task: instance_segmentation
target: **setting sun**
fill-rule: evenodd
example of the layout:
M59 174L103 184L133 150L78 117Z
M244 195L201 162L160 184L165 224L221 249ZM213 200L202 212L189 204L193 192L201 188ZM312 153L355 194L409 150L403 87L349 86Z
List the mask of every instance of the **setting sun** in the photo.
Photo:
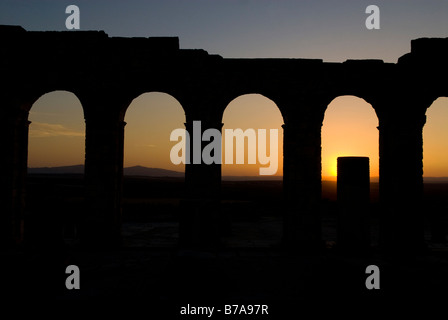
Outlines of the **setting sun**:
M337 174L337 158L344 156L367 156L370 160L370 176L375 177L379 176L378 167L379 160L378 151L378 122L376 114L371 105L362 99L354 96L342 96L333 100L329 105L326 111L322 129L322 180L336 180Z

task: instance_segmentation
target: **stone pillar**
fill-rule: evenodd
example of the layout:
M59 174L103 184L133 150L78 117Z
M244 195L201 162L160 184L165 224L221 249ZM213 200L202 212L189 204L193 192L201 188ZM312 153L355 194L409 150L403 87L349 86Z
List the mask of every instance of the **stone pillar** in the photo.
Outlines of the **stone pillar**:
M1 176L0 186L0 206L1 210L0 219L0 248L11 248L23 241L23 224L25 205L25 198L27 167L28 139L29 122L28 119L28 112L16 105L14 110L6 111L5 120L1 128L0 138L2 141L2 154L0 164L3 169Z
M113 247L121 243L122 186L123 170L124 123L117 114L113 117L115 111L109 110L108 114L100 114L99 110L86 118L86 146L85 169L86 201L86 211L84 216L80 235L82 243L87 246Z
M185 125L186 129L190 136L190 163L185 165L185 183L186 187L185 198L183 201L183 211L180 216L179 239L181 247L211 248L215 247L219 244L220 234L220 202L221 180L221 164L205 164L201 156L200 163L193 163L193 152L198 150L202 153L204 146L209 145L208 141L202 142L200 137L192 135L194 134L202 134L206 129L213 128L221 132L222 124L220 121L201 121L201 131L193 131L193 121L189 120ZM221 151L221 139L219 143Z
M319 205L321 197L321 127L322 121L317 120L313 121L304 117L296 117L294 122L290 122L283 125L284 133L283 161L284 187L284 192L286 203L286 210L284 218L284 239L285 245L307 251L314 251L321 247L321 225L319 213Z
M416 252L424 248L423 218L422 209L423 183L423 164L422 131L425 120L424 114L419 115L413 114L410 109L407 114L385 117L380 117L379 134L380 180L380 199L381 203L380 232L380 242L383 249L387 251L406 253Z
M356 254L363 254L370 246L369 210L370 194L370 182L369 161L369 157L338 157L337 162L337 199L339 208L338 227L338 247L341 251Z

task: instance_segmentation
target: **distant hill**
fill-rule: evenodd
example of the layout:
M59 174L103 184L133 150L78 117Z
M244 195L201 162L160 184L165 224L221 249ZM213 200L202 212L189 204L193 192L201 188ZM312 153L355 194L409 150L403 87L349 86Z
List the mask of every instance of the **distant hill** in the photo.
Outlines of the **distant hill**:
M184 178L184 172L170 170L157 168L152 168L142 166L124 167L124 176L136 176L159 177L175 177ZM74 165L72 166L48 167L28 168L28 173L33 174L84 174L84 165ZM273 180L283 180L283 176L223 176L221 180L228 181L252 181L256 180L260 181ZM429 183L448 183L448 177L424 177L424 182ZM322 181L336 181L335 177L322 177ZM378 182L378 177L371 177L371 182Z
M141 176L162 177L184 177L184 172L181 172L163 169L157 168L150 168L142 166L135 166L131 167L128 167L123 169L123 174L127 176Z
M181 172L164 169L156 168L152 168L141 166L125 167L123 171L125 176L135 176L158 177L175 177L184 178L184 172ZM28 173L33 174L84 174L84 165L74 165L72 166L48 167L28 168ZM228 181L241 181L264 180L282 180L283 176L223 176L222 179Z
M28 168L28 173L33 174L84 174L84 165L74 165L72 166L48 167Z
M124 175L129 176L139 176L162 177L184 177L184 173L175 171L157 168L151 168L140 166L134 166L132 167L128 167L123 170ZM84 165L75 165L71 166L49 167L32 168L28 168L28 173L33 174L84 174Z

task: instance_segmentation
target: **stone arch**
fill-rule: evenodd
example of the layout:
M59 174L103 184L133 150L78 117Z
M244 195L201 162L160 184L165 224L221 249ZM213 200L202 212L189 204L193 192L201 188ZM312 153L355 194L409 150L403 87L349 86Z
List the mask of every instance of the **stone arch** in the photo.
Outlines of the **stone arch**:
M411 52L399 58L398 63L386 63L376 60L348 60L343 63L324 62L319 59L226 59L202 50L180 49L178 38L119 39L107 36L104 32L54 33L25 31L22 27L1 26L1 34L6 43L4 54L8 63L4 70L5 78L9 79L2 89L2 103L5 119L1 136L4 153L2 167L7 168L2 176L0 199L5 213L2 217L0 240L10 245L19 241L18 237L22 215L28 141L28 111L42 89L75 88L84 108L86 123L86 200L88 204L85 243L119 242L124 115L134 93L147 89L169 90L182 97L181 104L187 108L187 126L197 119L207 123L207 128L221 128L221 111L225 110L227 97L248 92L267 92L274 94L285 123L284 130L287 139L285 157L285 187L288 191L290 235L286 241L314 248L319 241L317 228L308 233L316 225L314 213L318 210L321 187L321 126L327 98L339 94L354 94L360 97L368 96L380 120L380 134L382 206L388 210L384 216L384 241L390 249L417 248L422 244L419 210L415 210L423 193L422 164L422 132L425 110L435 96L446 95L446 86L435 76L447 67L443 61L447 47L447 39L417 39L412 41ZM220 167L199 166L190 166L191 196L198 204L197 208L205 208L211 198L214 206L219 193ZM60 52L69 52L74 58L76 72L65 72L57 56ZM47 44L39 55L29 56L25 64L22 55L38 42ZM192 209L192 217L199 217L196 225L200 227L205 220ZM152 75L151 80L143 82L137 76ZM207 243L207 235L198 242ZM191 227L191 234L195 235L197 229ZM105 49L110 51L105 60ZM45 75L37 80L36 74Z
M379 177L379 144L378 117L372 105L362 98L352 95L343 95L335 98L327 105L323 121L321 134L322 138L321 160L322 164L322 195L323 203L322 210L323 238L327 241L336 241L341 247L358 245L357 242L370 243L370 233L364 230L370 230L364 224L371 226L367 216L368 207L357 213L356 217L362 217L353 229L347 232L347 226L357 220L352 217L344 221L345 215L338 214L343 211L341 202L336 203L337 197L337 158L341 156L369 156L369 166L371 182ZM377 203L379 195L377 185L370 184L370 195ZM343 239L356 230L357 238ZM376 243L376 239L371 239Z
M168 131L157 135L157 146L152 142L141 147L151 148L153 149L162 147L168 151L159 162L165 162L169 164L161 169L179 170L184 171L185 169L183 165L174 166L170 164L169 150L175 143L170 141L170 132L175 129L180 128L184 128L185 118L185 111L178 99L167 93L156 91L151 91L139 95L126 107L126 111L123 118L126 122L125 132L128 133L129 129L132 124L129 120L129 116L133 116L133 121L139 121L138 125L141 126L145 124L144 121L152 121L151 125L146 128L142 133L151 133L155 130L162 131L160 130ZM147 112L147 117L135 114L131 114L133 107L139 107L138 112ZM125 158L126 154L127 140L130 135L125 133ZM175 116L180 107L184 114ZM131 162L127 165L142 165L142 164ZM167 129L166 125L167 121L169 125ZM133 138L139 138L134 136Z
M285 122L286 115L285 114L285 110L283 110L282 105L278 103L277 98L269 94L264 93L261 91L243 91L237 93L225 95L220 104L221 108L221 118L224 119L224 115L227 110L229 105L242 97L253 96L259 96L272 102L278 110L282 118L282 121Z
M262 94L256 93L242 94L231 100L226 106L223 112L222 119L224 131L227 127L225 119L226 111L229 116L229 105L232 109L236 102L236 107L240 107L243 105L249 105L249 108L243 109L244 115L242 120L236 118L236 116L230 119L237 125L233 125L232 129L237 129L244 123L250 122L248 123L259 126L260 121L269 122L269 127L265 129L273 129L275 126L274 122L278 122L282 123L278 126L277 125L279 142L278 149L278 169L279 169L275 175L280 175L282 171L282 165L281 156L283 152L283 147L282 143L283 139L283 131L281 127L284 123L282 112L276 103L271 99ZM262 111L271 110L271 106L275 106L280 116L275 119L275 114L271 114L271 118L263 112L256 114L251 113L259 108L264 110ZM257 103L262 103L261 108L248 104L255 98ZM223 160L223 173L224 171L225 163ZM223 130L223 139L225 135ZM239 110L235 110L236 112L240 112ZM242 102L241 99L245 99ZM274 110L273 113L277 113ZM268 134L268 131L265 133Z
M123 104L123 106L120 111L120 120L124 121L126 117L126 114L131 106L135 101L140 99L145 96L155 94L164 96L177 102L185 114L186 112L186 105L183 100L184 100L183 95L172 90L156 89L150 89L146 90L141 90L133 92L128 92L126 95L127 99L125 99L127 102Z
M359 99L360 101L364 102L370 106L375 113L375 117L379 118L379 112L378 107L376 103L377 97L374 92L363 90L337 90L326 96L324 110L324 114L330 105L337 99L346 97Z
M364 130L364 122L360 123L353 119L354 121L346 118L348 112L357 112L357 117L361 116L367 124L371 126L368 137L371 142L375 141L374 145L378 146L378 132L377 128L379 119L375 109L366 99L352 95L341 95L336 97L327 105L322 125L322 173L323 177L332 176L336 177L336 154L333 155L333 159L331 164L327 158L328 148L326 140L330 138L328 135L328 116L330 115L335 121L333 126L342 128L341 123L344 123L343 127L350 126L356 126L355 130ZM339 151L335 150L330 151L333 153L342 152L339 156L357 155L351 153L361 149L363 153L371 154L370 158L370 169L375 177L379 176L379 162L378 147L374 150L364 150L363 146L368 144L358 140L355 144L345 145L343 150ZM358 107L371 106L376 117L372 118L371 110L366 109L358 111ZM329 109L331 105L341 108L347 108L343 111L334 109L334 111ZM354 136L347 135L348 131L344 137L353 140ZM341 136L338 138L343 138L343 132L334 132ZM331 171L327 169L331 165ZM336 145L331 146L335 149ZM334 135L332 138L336 138Z
M170 149L179 142L170 140L170 133L176 129L185 129L185 115L184 108L177 99L168 93L157 91L141 93L127 106L123 115L126 125L124 129L123 196L123 222L136 222L134 223L153 221L155 214L162 215L168 222L169 226L164 228L178 228L177 214L180 208L180 203L184 190L185 164L172 164L170 158Z
M46 86L26 93L27 101L26 105L27 105L29 112L33 108L35 103L46 96L51 95L57 93L69 95L76 99L79 103L82 109L82 114L85 118L85 106L82 100L82 96L79 89L72 86L64 86L66 85L59 86L55 86L49 85L51 86Z
M245 138L244 157L244 164L235 164L236 160L235 153L239 151L234 146L233 153L233 164L227 164L225 155L223 152L222 179L222 207L223 221L232 221L232 231L223 240L243 245L248 241L262 246L269 245L269 241L276 243L281 242L282 232L283 180L283 129L284 119L279 107L273 100L260 93L251 93L241 95L229 101L224 110L222 119L223 125L222 131L223 137L223 151L227 152L225 140L225 129L242 129L243 131L253 129L256 145L252 148L247 147L247 138ZM260 165L258 157L259 148L258 141L260 136L257 129L266 129L266 135L270 139L265 141L268 148L272 139L270 129L277 130L278 137L276 149L277 155L276 160L277 171L273 176L267 175L260 176L260 168L267 165ZM246 164L249 159L248 152L254 152L257 164ZM236 203L242 203L243 211L235 211L231 206ZM262 238L258 233L261 228L266 231L266 236L270 239ZM240 190L238 186L244 187L239 193L234 190ZM271 158L268 166L272 166L273 159ZM269 227L264 221L269 219ZM251 167L247 172L244 167ZM238 179L229 175L240 176ZM232 169L236 166L241 168ZM249 181L253 179L259 181Z
M447 164L448 158L447 154L448 148L448 131L446 128L446 122L448 119L448 96L440 96L432 102L426 111L426 122L423 128L423 169L424 195L423 199L426 213L424 217L429 227L429 231L431 235L431 241L445 243L448 229L448 216L446 212L446 208L448 204L442 197L435 197L435 195L446 193L445 188L442 186L447 182L444 178L448 177L448 168ZM425 170L425 166L431 168Z
M442 96L434 100L432 104L428 108L425 113L426 117L426 122L423 128L423 151L424 155L423 157L424 165L431 163L431 166L435 169L425 172L425 166L423 169L424 177L444 177L448 176L448 166L446 166L446 161L448 161L448 157L442 153L442 150L448 150L448 132L445 124L448 119L448 97Z
M76 160L80 163L71 163L64 161L57 161L66 165L83 165L85 149L84 140L85 135L84 108L82 103L75 93L65 90L53 90L43 94L32 103L29 107L29 113L28 120L30 121L29 132L30 139L34 137L55 137L59 136L66 137L82 137L82 159ZM61 115L65 120L66 124L55 123L58 112L62 112L60 106L63 104L68 104L70 109L66 109ZM36 107L40 108L45 107L45 113L41 114L35 112ZM52 151L59 152L58 148L53 148L56 150L47 150L46 159ZM34 166L42 167L54 165L42 163ZM80 122L84 125L78 127L74 122ZM72 147L69 152L73 152L78 147ZM82 111L81 117L78 117L79 111L80 107ZM28 151L28 159L33 155ZM64 148L68 148L67 144L63 144ZM65 155L68 152L64 151Z
M28 171L24 221L25 241L34 245L55 245L62 244L64 240L77 240L80 218L84 203L84 180L85 136L84 109L80 100L74 92L63 90L55 90L44 93L29 106L29 120L27 163ZM68 109L60 107L67 103Z

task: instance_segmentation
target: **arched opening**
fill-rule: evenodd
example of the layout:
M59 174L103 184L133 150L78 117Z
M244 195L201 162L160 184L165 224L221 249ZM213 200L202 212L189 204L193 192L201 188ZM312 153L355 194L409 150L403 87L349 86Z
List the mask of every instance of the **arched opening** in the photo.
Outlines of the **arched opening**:
M275 244L281 241L282 231L282 219L281 215L282 197L283 155L283 118L276 104L271 100L259 94L246 94L235 99L228 104L223 115L222 141L222 212L224 220L228 223L227 236L223 237L223 242L231 246L267 246Z
M446 243L446 238L448 226L448 132L446 125L448 118L448 97L440 97L433 102L426 112L426 123L423 130L423 160L424 198L425 212L427 212L426 218L425 237L426 241L437 244L442 243Z
M364 100L355 96L341 96L336 98L328 105L322 127L322 207L321 205L323 239L331 245L337 241L338 210L337 197L337 158L345 156L358 156L369 157L370 179L370 214L369 223L371 231L370 241L372 245L376 245L378 241L378 218L372 209L377 207L379 186L378 182L379 172L379 145L378 119L372 106Z
M173 97L168 94L159 92L151 92L142 94L133 100L127 109L125 116L124 165L123 204L123 235L128 246L173 246L177 244L178 234L178 218L180 202L184 191L184 180L185 164L172 164L170 157L171 148L178 142L169 140L172 131L179 128L185 128L185 113L180 103Z
M53 91L42 96L32 105L29 115L28 165L25 228L25 240L33 245L43 244L47 245L72 242L78 241L78 231L80 213L83 209L84 193L85 126L82 104L73 93L65 91Z

